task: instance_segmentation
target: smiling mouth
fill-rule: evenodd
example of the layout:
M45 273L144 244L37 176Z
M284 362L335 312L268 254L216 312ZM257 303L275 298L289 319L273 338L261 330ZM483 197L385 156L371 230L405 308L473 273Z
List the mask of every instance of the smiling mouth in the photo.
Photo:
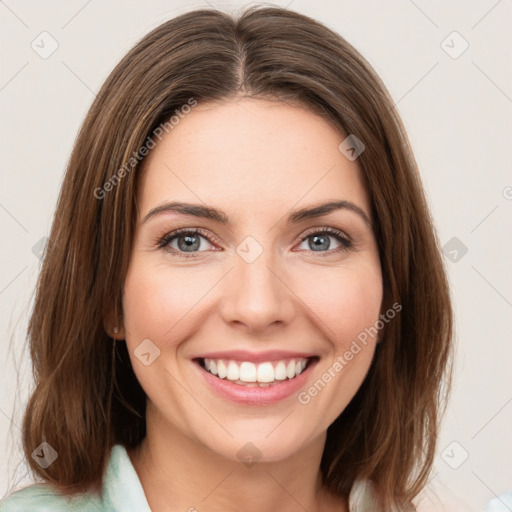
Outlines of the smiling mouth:
M289 358L276 361L269 361L258 363L254 363L247 361L240 361L221 359L198 358L194 360L202 369L221 380L248 387L265 387L274 386L294 379L319 360L318 356L304 358Z

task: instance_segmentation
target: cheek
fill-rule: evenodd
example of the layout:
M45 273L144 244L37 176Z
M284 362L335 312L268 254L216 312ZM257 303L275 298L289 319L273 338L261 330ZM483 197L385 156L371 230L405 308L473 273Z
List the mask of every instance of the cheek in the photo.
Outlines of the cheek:
M189 322L194 315L194 304L198 303L205 292L199 281L197 273L189 272L184 269L178 269L170 274L169 269L143 264L138 258L134 258L127 275L124 288L123 307L128 344L135 344L140 340L147 338L154 340L158 344L164 339L169 339L169 333L173 333L172 338L178 339L182 320L185 316Z
M380 267L374 265L360 266L356 268L347 267L327 274L310 275L302 281L300 295L317 318L316 325L321 327L323 336L331 342L337 352L346 350L348 345L369 327L374 326L379 317L383 293Z
M316 322L316 326L322 326L322 334L328 342L327 356L318 371L318 377L309 388L305 388L298 396L299 403L310 407L309 412L312 416L322 415L324 424L329 426L347 406L359 389L370 367L374 355L378 332L374 329L379 317L383 292L380 268L373 265L354 269L347 268L326 280L318 282L314 294L310 293L311 303L314 303L314 312L321 318L322 322Z
M139 382L149 397L157 403L163 396L174 397L175 403L179 403L179 396L174 395L176 388L169 384L165 371L175 372L178 361L176 353L182 340L192 332L197 323L195 316L200 309L200 301L207 291L207 287L204 281L202 287L197 275L182 268L171 270L159 264L152 264L135 255L132 259L124 284L123 307L125 338L134 372ZM149 366L142 359L138 360L138 355L150 352ZM147 338L153 343L148 346Z
M380 280L373 279L365 280L352 279L345 283L345 292L340 299L340 305L338 321L340 332L340 348L345 349L348 342L358 338L371 327L375 325L379 315L382 298L382 289ZM376 335L371 337L376 339Z

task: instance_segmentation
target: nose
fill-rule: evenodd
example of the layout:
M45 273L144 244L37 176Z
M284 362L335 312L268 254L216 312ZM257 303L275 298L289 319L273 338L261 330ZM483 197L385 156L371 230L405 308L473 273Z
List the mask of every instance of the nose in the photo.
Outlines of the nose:
M249 258L236 254L234 258L234 267L225 280L225 291L222 302L221 314L225 322L242 329L251 334L263 334L273 326L289 324L295 313L294 301L296 299L293 293L291 279L283 264L279 262L277 256L272 254L272 250L265 250L253 261Z

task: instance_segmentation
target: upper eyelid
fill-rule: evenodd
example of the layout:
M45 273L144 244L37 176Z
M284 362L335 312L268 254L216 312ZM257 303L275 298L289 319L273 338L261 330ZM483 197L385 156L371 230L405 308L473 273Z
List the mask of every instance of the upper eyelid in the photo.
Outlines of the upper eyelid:
M323 227L316 227L308 228L299 238L302 239L316 233L321 232L326 232L332 236L335 234L338 234L346 238L350 241L352 241L352 237L342 229L325 226Z

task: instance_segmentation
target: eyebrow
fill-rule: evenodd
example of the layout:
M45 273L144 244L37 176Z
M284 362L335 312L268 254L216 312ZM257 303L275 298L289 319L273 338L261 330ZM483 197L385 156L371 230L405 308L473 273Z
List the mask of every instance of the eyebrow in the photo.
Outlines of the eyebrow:
M173 212L211 220L226 225L230 224L228 216L222 210L199 204L179 202L166 202L150 210L142 220L142 224L146 223L149 219L165 212ZM349 201L342 200L323 203L307 208L298 209L289 214L286 221L287 224L294 224L302 221L327 215L332 212L339 210L348 210L355 213L362 218L367 225L371 227L371 223L366 213L359 206Z

